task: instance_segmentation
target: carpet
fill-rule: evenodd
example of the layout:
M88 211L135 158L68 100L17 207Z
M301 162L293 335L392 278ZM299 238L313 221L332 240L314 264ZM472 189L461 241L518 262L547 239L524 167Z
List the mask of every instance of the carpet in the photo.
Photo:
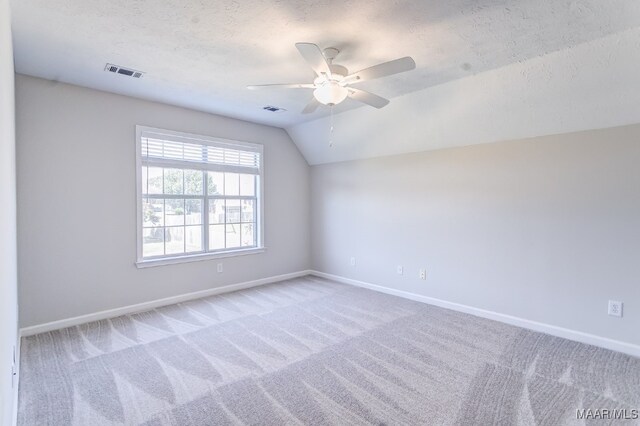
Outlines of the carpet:
M412 425L520 425L611 424L616 416L632 417L640 407L640 359L630 356L468 315L311 276L196 300L23 338L18 425L283 425ZM625 424L639 424L633 418Z

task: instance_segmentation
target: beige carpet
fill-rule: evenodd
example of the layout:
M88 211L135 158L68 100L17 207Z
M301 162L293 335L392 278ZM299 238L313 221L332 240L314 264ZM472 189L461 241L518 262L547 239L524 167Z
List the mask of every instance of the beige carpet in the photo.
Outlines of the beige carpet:
M587 416L602 416L603 410L621 410L610 413L632 417L640 407L640 359L483 319L313 277L302 278L194 301L23 338L19 400L19 425L109 425L113 424L180 425L382 424L539 425L583 424L618 424L615 420L577 420L576 410L588 409ZM639 424L636 419L625 424Z

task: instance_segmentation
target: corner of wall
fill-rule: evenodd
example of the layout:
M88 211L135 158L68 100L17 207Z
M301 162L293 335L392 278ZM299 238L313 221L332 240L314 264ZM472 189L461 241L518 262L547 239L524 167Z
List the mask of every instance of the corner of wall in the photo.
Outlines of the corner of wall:
M0 404L0 424L5 425L16 424L17 382L13 374L17 367L14 363L14 349L18 351L17 292L16 197L15 94L15 72L13 58L10 9L8 0L0 0L0 92L2 96L0 100L0 206L0 234L2 238L0 242Z

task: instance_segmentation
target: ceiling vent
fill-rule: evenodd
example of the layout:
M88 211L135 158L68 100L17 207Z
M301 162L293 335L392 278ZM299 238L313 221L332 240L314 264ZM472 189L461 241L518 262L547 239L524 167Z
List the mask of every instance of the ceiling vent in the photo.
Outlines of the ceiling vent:
M277 113L281 113L287 111L286 109L268 105L269 106L264 106L263 109L264 110Z
M137 78L141 78L144 74L144 72L134 70L126 68L113 64L107 63L105 67L105 71L132 77Z

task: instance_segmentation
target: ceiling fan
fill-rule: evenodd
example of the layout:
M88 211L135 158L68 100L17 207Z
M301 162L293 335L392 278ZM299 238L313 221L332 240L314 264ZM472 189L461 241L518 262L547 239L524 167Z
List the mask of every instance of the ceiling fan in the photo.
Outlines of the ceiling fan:
M340 51L335 48L327 48L323 51L314 43L296 43L296 47L306 61L311 67L317 76L312 83L275 84L257 85L248 86L248 89L281 88L306 89L314 89L312 101L303 109L302 113L306 114L314 112L321 104L332 106L339 104L348 97L376 108L382 108L388 104L389 100L369 92L352 87L350 85L415 69L416 64L411 57L405 57L383 63L349 74L346 67L332 63Z

